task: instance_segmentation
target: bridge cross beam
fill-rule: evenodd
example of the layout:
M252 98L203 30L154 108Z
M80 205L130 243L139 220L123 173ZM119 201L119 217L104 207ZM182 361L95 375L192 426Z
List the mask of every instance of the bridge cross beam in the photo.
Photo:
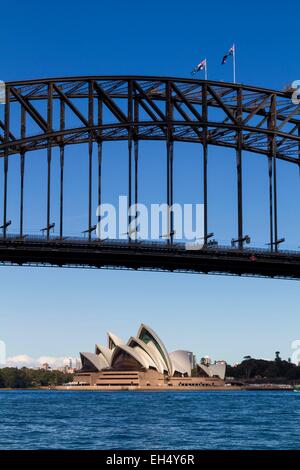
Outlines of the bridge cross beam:
M138 132L139 112L139 101L136 89L135 89L133 80L128 80L128 122L130 123L128 127L128 208L130 208L133 201L136 208L138 202L138 172L139 150ZM133 230L129 225L132 221L132 215L128 214L128 232L129 241L131 241L131 233L135 233L135 241L137 241L137 224Z
M270 239L269 243L271 251L278 251L278 231L277 208L277 185L276 162L276 157L277 147L276 138L277 116L276 94L272 94L270 98L270 106L269 115L267 120L267 124L268 128L271 132L268 138L268 164L269 186L269 219Z
M8 165L9 151L7 146L4 153L4 175L3 198L3 237L6 238L7 220L7 189L8 169ZM5 143L9 143L10 125L10 87L6 87L6 98L4 114L4 139Z
M23 236L23 223L24 215L23 217L24 205L24 187L25 165L25 151L22 151L20 155L20 228L19 230L21 239ZM24 107L22 105L21 110L21 138L24 139L26 135L26 111Z
M52 150L52 145L50 137L48 140L47 153L47 222L46 226L47 238L48 240L50 237L50 228L51 222L50 224L51 212L51 172ZM53 112L53 84L50 82L48 85L47 109L47 130L50 134L52 128Z
M167 152L167 195L168 217L168 224L167 228L168 238L167 237L168 243L173 243L174 231L174 217L173 212L171 209L173 205L173 175L174 149L173 134L172 130L173 112L173 108L172 91L171 84L168 80L166 83L166 109L167 131L167 138L166 142Z
M236 159L237 183L237 198L238 220L238 245L239 249L243 248L244 239L243 230L243 191L242 168L242 147L243 143L242 124L243 116L242 109L243 97L242 93L242 89L240 86L237 91L237 113L236 117L237 123L237 136Z
M138 203L138 191L139 185L138 181L139 161L139 148L138 131L139 111L139 103L135 96L134 105L134 124L135 122L134 129L134 173L135 177L134 186L134 202L136 206ZM136 242L137 240L137 225L135 229L136 231Z
M88 237L91 241L92 231L92 184L93 150L93 134L90 130L89 134L88 145ZM88 123L89 127L93 127L94 123L94 93L93 95L94 86L93 81L89 81L88 86Z
M101 98L98 94L97 99L97 118L99 129L97 137L97 145L98 167L98 188L97 201L98 207L100 207L102 200L102 152L103 148L102 137L102 133L101 128L103 120L103 103ZM98 215L98 226L100 232L101 217L102 216Z
M207 92L208 93L207 85L205 82L202 86L202 115L203 127L202 136L203 158L203 193L204 215L204 240L206 245L208 237L208 206L207 185L207 176L208 154L208 145L207 141L208 137L208 129L207 125L208 117Z
M132 124L128 125L128 226L127 230L128 236L128 240L131 241L131 235L130 237L131 229L130 224L132 219L132 215L129 211L132 205L132 158L133 136L133 128ZM128 98L127 103L128 111L127 109L128 115L128 123L132 123L133 120L133 84L130 79L128 82Z
M65 161L64 155L65 147L62 138L62 140L59 147L60 149L60 212L60 222L59 227L60 237L62 240L63 236L63 216L64 210L63 212L64 206L64 159ZM61 97L60 99L60 129L62 132L65 128L65 103Z

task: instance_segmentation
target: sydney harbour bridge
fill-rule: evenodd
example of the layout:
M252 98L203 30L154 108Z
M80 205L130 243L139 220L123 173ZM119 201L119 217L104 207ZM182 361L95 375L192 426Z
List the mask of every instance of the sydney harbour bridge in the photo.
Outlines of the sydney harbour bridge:
M300 252L281 249L283 238L279 234L278 219L277 162L283 161L299 170L300 164L300 107L292 102L292 90L278 91L245 85L203 80L139 76L86 76L88 77L55 78L10 82L5 84L6 100L0 111L0 158L3 162L0 249L0 263L11 265L34 265L109 268L147 269L202 273L213 273L300 279ZM184 245L175 240L172 216L168 237L157 242L146 240L102 240L95 238L95 217L92 205L101 205L103 183L106 177L103 173L102 162L105 142L126 141L128 154L128 205L139 203L140 178L139 163L142 141L161 141L165 143L166 166L165 201L171 207L174 200L174 142L199 144L202 160L199 196L204 204L204 244L201 250L186 250ZM209 221L210 205L207 170L211 146L230 148L235 152L236 215L237 225L231 244L224 245L213 242ZM267 162L268 208L268 238L265 249L248 246L249 237L244 230L245 214L243 196L243 152L259 155ZM64 228L65 153L66 147L85 144L87 171L87 197L85 237L72 237ZM24 207L26 203L28 160L39 156L43 150L46 154L47 168L45 186L46 195L43 231L38 235L28 234L24 228ZM11 230L12 216L9 211L9 197L18 198L17 217L18 232ZM54 222L52 211L54 197L51 191L54 176L58 187L58 213ZM59 151L59 172L53 175L53 152ZM9 178L11 163L18 159L18 174ZM10 185L18 189L15 196L9 194ZM95 160L97 164L97 183L95 189ZM51 232L55 224L56 233Z

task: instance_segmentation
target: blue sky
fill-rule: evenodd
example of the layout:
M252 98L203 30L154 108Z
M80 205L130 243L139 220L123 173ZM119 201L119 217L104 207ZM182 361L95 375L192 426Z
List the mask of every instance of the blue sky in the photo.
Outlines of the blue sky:
M206 354L236 362L245 354L271 358L278 349L286 358L292 354L291 342L300 337L298 312L299 286L297 282L181 274L36 268L16 268L0 267L1 305L0 339L6 342L8 356L23 354L32 355L75 356L79 350L92 350L96 341L103 342L108 329L126 338L135 333L141 321L151 324L170 349L181 348L192 349L199 356ZM294 2L284 2L284 22L280 4L254 1L246 5L236 1L205 3L194 1L185 3L177 0L161 2L121 1L116 0L112 3L91 1L84 8L82 3L71 1L44 3L33 1L18 4L12 15L9 4L2 4L1 15L5 20L1 25L2 48L0 78L5 81L54 76L132 74L190 77L191 69L206 56L208 60L210 79L231 81L232 77L231 63L220 66L221 58L235 41L237 49L237 76L239 82L279 89L300 76L297 42L298 20ZM236 199L234 154L219 147L210 152L209 189L212 200L209 215L210 229L215 232L218 239L228 241L235 235L236 220L232 212ZM268 231L267 218L266 161L260 156L244 154L245 188L245 233L250 233L256 245L264 245ZM279 205L279 235L287 238L286 247L298 247L299 183L298 169L278 164L279 193L282 201ZM84 218L86 201L78 190L81 176L86 176L86 148L66 150L66 161L75 165L75 171L66 185L70 188L66 199L67 229L76 233L87 227ZM197 170L197 146L183 147L178 144L175 148L175 196L178 201L194 202L201 182ZM31 177L27 182L26 229L36 231L44 225L43 214L45 207L45 152L40 159L29 160L28 168L32 165ZM141 190L141 200L160 199L164 191L163 144L141 144L141 172L148 176ZM125 194L127 186L125 146L119 143L113 148L107 143L104 158L105 179L104 194L108 202L119 194ZM9 214L13 221L18 199L18 189L9 184ZM17 162L11 162L10 177L12 182ZM53 206L53 218L57 218L57 205ZM120 170L118 174L112 171L118 163Z

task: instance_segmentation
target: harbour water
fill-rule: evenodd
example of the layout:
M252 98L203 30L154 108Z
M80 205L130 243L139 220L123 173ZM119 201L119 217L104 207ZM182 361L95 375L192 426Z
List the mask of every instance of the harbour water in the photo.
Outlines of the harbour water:
M251 391L161 392L82 392L32 391L0 391L0 449L171 449L300 449L300 393L290 392Z

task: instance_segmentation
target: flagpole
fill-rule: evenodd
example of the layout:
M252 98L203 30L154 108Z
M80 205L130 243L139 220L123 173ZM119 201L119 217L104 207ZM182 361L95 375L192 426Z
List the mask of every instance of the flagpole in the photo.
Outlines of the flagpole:
M207 63L207 59L205 59L205 79L207 82L208 76Z
M233 48L233 82L236 83L236 53L235 49L236 47L234 43Z

